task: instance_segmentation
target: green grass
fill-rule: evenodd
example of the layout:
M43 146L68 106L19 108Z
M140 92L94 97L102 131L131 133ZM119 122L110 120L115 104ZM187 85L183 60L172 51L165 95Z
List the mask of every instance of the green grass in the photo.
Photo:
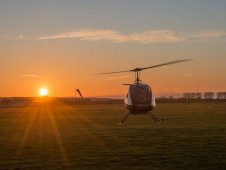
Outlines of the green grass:
M165 169L226 169L226 103L175 104L159 104L154 112L159 117L164 117L164 122L160 124L156 124L146 115L129 116L125 124L118 126L119 122L122 116L127 112L122 105L94 105L70 106L49 104L23 108L0 108L0 169Z

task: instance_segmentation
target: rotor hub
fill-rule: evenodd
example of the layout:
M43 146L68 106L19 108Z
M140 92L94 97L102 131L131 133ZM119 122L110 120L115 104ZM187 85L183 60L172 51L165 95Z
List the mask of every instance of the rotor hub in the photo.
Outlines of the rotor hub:
M135 79L134 83L137 84L143 83L142 82L140 78L141 74L140 73L141 70L138 68L136 68L135 72L134 70L135 74Z

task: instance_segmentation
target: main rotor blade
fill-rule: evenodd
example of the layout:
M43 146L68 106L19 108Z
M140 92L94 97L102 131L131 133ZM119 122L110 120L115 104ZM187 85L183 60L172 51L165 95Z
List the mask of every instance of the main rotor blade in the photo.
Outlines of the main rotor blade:
M107 74L111 74L120 73L127 72L131 72L131 70L126 70L128 71L124 71L110 72L102 73L92 74L94 75L98 75Z
M193 59L186 59L184 60L176 60L169 62L165 63L152 66L143 68L140 68L140 70L143 70L153 68L159 67L167 65L179 63L189 61Z
M167 65L179 63L189 61L193 59L186 59L184 60L176 60L169 62L165 63L152 66L148 67L141 68L137 68L130 70L122 71L110 72L100 73L94 74L92 75L96 75L111 74L119 73L128 72L134 72L141 71L147 69L158 67Z

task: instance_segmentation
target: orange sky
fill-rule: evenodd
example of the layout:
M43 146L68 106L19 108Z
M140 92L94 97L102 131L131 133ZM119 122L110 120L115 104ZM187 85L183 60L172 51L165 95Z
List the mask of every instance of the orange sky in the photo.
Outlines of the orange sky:
M65 3L60 1L54 5L51 1L26 3L26 0L18 2L0 2L0 22L1 26L0 33L0 96L39 96L39 88L46 87L49 92L49 96L58 97L67 97L74 96L74 89L79 87L85 97L125 95L128 87L120 84L134 82L134 73L127 73L107 75L90 75L96 73L128 70L138 67L146 67L179 59L193 59L192 61L142 71L142 79L144 83L149 83L156 95L189 92L226 91L226 80L225 76L226 68L226 25L224 21L226 17L226 3L222 2L217 3L185 2L179 4L174 1L170 3L166 1L162 2L148 1L130 2L115 1L110 3L102 3L98 0L94 0L89 5L85 2L75 2ZM208 9L212 10L211 14Z

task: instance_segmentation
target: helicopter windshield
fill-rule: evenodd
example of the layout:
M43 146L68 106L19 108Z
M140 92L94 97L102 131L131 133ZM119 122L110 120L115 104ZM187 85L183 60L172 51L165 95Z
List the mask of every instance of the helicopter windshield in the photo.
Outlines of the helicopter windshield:
M131 85L130 88L130 93L132 101L134 105L139 104L137 105L142 104L151 104L152 98L152 93L150 87L147 85L141 84L143 85Z

